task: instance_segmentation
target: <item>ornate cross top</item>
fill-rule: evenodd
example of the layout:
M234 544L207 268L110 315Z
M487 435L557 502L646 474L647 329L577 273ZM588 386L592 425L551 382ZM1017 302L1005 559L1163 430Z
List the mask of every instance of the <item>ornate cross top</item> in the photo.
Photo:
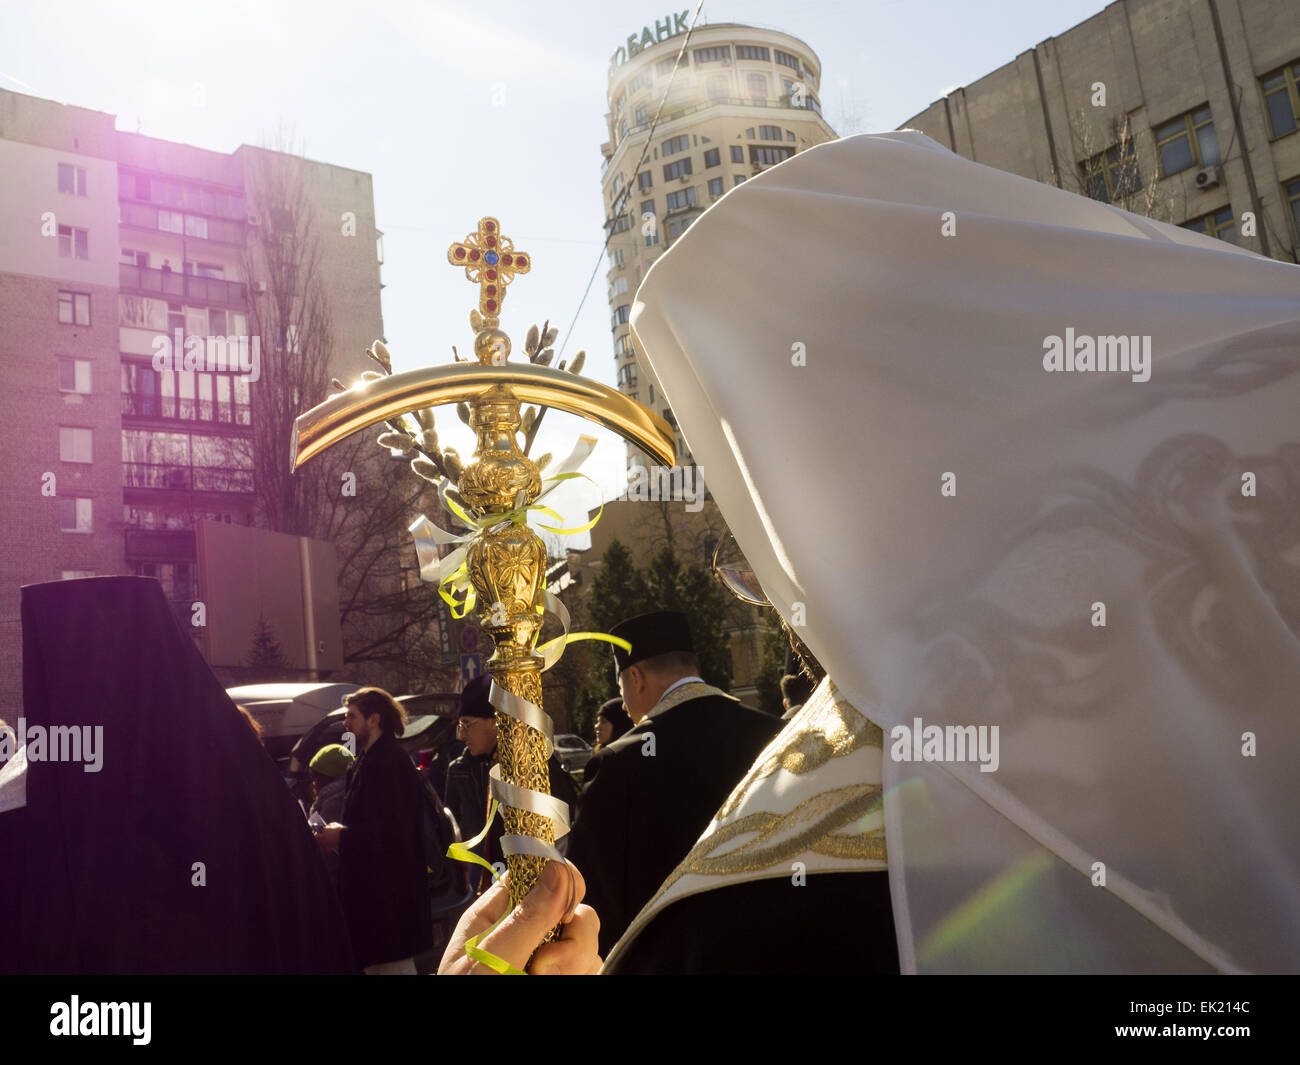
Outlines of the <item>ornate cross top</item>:
M531 265L531 256L515 250L512 241L501 234L498 221L490 216L479 220L477 233L468 234L464 242L453 243L448 250L448 260L451 264L464 267L467 278L480 286L479 310L486 318L497 319L506 293L506 287L517 274L527 273Z

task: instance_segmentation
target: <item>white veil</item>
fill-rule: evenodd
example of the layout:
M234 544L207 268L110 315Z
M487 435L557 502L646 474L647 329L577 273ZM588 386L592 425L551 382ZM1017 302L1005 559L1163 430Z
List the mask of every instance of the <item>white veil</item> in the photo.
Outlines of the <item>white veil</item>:
M802 603L802 634L847 699L885 730L885 816L891 882L904 971L1271 971L1300 969L1300 821L1296 780L1300 732L1300 269L962 159L914 131L848 138L812 148L725 195L657 262L639 289L631 321L706 482L773 603L787 620ZM891 760L891 727L998 725L999 765ZM1150 337L1151 372L1044 369L1050 337Z

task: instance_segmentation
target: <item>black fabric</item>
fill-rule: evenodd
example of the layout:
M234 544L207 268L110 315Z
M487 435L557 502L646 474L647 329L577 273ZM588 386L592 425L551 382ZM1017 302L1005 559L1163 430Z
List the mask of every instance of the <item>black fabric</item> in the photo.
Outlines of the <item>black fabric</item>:
M613 974L758 975L817 975L833 972L873 975L898 974L899 962L887 871L810 874L802 886L785 877L734 884L683 898L662 909L623 949L608 971Z
M680 612L661 611L643 614L620 622L611 628L610 634L628 641L632 648L629 652L617 645L613 647L618 673L645 659L672 652L695 653L687 617Z
M380 733L349 771L340 842L340 891L358 967L413 957L432 946L432 936L424 846L425 785L407 753L390 733Z
M495 710L489 700L491 678L490 674L483 674L470 680L460 694L458 702L458 716L482 718L491 718L495 716Z
M604 956L675 866L684 858L719 808L781 725L779 721L718 694L684 702L646 720L598 753L595 777L584 788L581 810L566 853L586 879L586 900L600 915L600 952Z
M483 830L490 798L490 770L496 759L496 752L474 757L466 748L449 766L446 787L446 801L461 829L462 841L472 839ZM575 816L579 793L573 779L564 769L554 751L548 761L550 794L569 805L571 819ZM472 850L491 864L505 861L499 842L505 830L499 811L484 841ZM491 885L493 879L487 871L475 866L470 875L479 894Z
M0 910L5 916L5 948L0 953L0 970L13 973L108 974L231 973L328 973L353 971L342 915L311 833L281 775L172 614L156 580L116 577L50 583L23 588L24 712L28 725L102 725L102 768L86 773L81 762L32 761L27 770L27 806L0 814ZM194 863L201 862L206 885L197 887Z

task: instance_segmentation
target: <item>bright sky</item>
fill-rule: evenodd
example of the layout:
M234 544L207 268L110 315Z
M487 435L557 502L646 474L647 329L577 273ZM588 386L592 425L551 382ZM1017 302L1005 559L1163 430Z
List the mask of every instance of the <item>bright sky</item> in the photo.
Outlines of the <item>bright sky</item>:
M294 131L304 156L372 173L378 226L384 232L383 307L386 336L398 370L449 360L451 343L466 353L474 289L445 260L446 247L493 213L519 249L534 254L533 271L510 287L503 323L520 353L528 324L547 318L567 332L603 244L600 172L608 59L628 35L692 3L643 0L572 0L563 4L447 2L258 2L238 0L201 4L138 0L126 6L64 0L54 4L7 4L0 36L0 86L116 115L119 128L220 151L263 142L281 122ZM805 40L823 61L821 97L825 116L839 135L891 130L951 89L974 81L1049 36L1058 35L1102 9L1101 0L824 0L706 0L699 22L738 22L781 29ZM615 371L602 264L564 354L588 350L585 375L613 386ZM624 449L617 436L594 429L601 442L585 468L611 498L623 483ZM534 450L566 454L580 430L579 420L552 411ZM445 422L466 434L439 433L468 456L473 440L452 414Z

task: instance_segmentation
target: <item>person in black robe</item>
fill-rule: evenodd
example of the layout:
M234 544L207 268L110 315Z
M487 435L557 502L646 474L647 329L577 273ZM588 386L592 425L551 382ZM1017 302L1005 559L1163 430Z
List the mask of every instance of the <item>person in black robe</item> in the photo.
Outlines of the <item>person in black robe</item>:
M623 703L636 726L600 753L599 770L584 792L582 808L565 855L581 870L587 884L587 900L600 916L600 949L605 954L690 848L762 749L778 731L780 723L702 681L685 615L662 611L627 620L610 631L631 643L630 652L616 646L614 651Z
M173 615L156 580L136 577L100 577L27 586L22 590L23 700L21 715L4 714L12 728L24 727L26 769L10 764L0 815L0 910L7 920L0 972L45 974L338 973L354 971L340 908L305 820L279 772ZM77 728L82 750L62 745L58 761L48 741L55 728Z
M371 687L346 695L345 729L354 735L360 753L349 771L341 824L330 824L315 837L322 848L338 847L340 892L358 965L364 969L416 973L414 957L430 949L433 939L424 845L424 785L411 759L397 741L405 726L405 711L386 691Z

